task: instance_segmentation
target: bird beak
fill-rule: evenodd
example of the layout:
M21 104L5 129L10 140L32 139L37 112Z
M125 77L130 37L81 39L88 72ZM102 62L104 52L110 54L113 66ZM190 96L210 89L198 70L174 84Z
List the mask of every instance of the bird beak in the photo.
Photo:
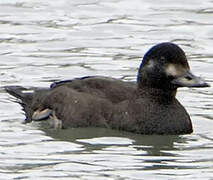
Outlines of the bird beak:
M209 87L211 86L202 79L202 78L195 76L188 68L188 71L187 69L183 75L176 78L172 80L172 84L173 84L179 87Z

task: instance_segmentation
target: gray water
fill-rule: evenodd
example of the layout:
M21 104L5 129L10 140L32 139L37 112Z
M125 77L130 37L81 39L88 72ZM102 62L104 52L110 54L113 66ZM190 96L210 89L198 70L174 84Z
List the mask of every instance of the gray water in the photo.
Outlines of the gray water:
M58 1L48 0L1 0L0 5L0 86L12 85L35 86L48 87L51 82L58 80L63 80L88 75L104 75L134 81L136 77L138 67L145 52L154 44L165 41L169 41L179 44L185 51L188 57L191 68L194 73L203 77L213 86L213 73L212 69L213 55L213 0L187 0L172 1L166 0L73 0L62 0ZM190 89L184 88L179 90L178 98L184 105L192 118L194 131L191 135L171 136L147 136L110 130L94 128L85 128L62 130L53 130L45 128L45 124L35 123L24 124L24 116L19 105L14 103L15 99L5 93L1 87L0 92L0 179L4 180L11 179L40 179L44 180L59 179L80 179L89 180L99 179L103 180L172 179L213 179L213 87L201 89Z

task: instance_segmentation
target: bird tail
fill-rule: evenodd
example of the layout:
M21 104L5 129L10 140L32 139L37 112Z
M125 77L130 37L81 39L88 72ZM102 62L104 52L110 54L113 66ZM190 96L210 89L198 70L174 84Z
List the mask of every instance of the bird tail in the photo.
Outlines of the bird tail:
M5 86L7 87L3 87L5 88L6 92L13 96L17 98L18 100L14 101L18 103L22 106L24 113L25 111L26 118L25 122L31 122L32 120L32 112L31 107L33 99L33 96L34 90L28 89L21 86Z
M19 99L19 101L20 99L22 103L30 103L32 99L34 90L30 90L21 86L8 86L4 87L6 91L7 92L11 95Z

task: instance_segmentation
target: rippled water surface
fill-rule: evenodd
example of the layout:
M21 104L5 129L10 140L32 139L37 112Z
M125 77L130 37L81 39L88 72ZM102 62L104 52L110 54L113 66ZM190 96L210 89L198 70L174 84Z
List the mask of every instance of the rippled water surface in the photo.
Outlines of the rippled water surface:
M10 85L39 86L46 87L55 80L62 80L87 75L103 75L130 80L135 80L139 64L143 55L152 45L164 41L171 41L180 45L185 51L188 56L192 71L206 79L213 86L213 72L212 68L213 56L213 4L212 0L201 1L196 0L192 1L146 0L62 0L58 1L46 0L2 0L0 4L0 80L1 86ZM45 129L45 125L36 123L23 124L24 116L19 105L13 102L15 99L5 93L1 87L0 92L0 179L83 179L88 180L99 179L108 180L115 179L119 180L130 179L213 179L213 87L203 89L180 89L177 97L184 105L190 114L193 122L194 131L191 135L173 136L146 136L103 129L84 128L63 130L58 131Z

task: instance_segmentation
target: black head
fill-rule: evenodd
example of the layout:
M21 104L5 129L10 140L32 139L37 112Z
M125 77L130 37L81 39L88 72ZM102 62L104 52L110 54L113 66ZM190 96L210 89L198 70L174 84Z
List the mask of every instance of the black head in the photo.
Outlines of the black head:
M169 90L175 90L179 87L208 87L209 85L200 78L193 75L190 71L186 56L184 52L180 47L175 44L168 42L158 44L153 47L145 54L139 69L138 75L137 79L139 88L144 86L152 88L156 88L168 91Z

